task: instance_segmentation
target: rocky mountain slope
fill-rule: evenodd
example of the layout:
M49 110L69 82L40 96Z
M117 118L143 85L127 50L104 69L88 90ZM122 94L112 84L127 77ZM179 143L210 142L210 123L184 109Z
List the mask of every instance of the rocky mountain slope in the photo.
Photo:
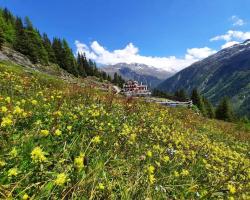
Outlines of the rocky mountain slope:
M172 76L175 72L170 72L160 69L150 66L144 64L132 63L134 64L119 63L118 64L105 66L101 69L104 71L112 76L113 76L115 72L122 76L125 80L131 79L136 80L143 83L148 85L152 88L156 87L159 84L168 77Z
M103 91L108 91L111 87L114 92L116 92L116 90L110 82L106 81L104 81L100 82L98 78L93 76L90 76L83 79L82 78L78 78L64 70L56 64L52 63L46 66L38 63L36 64L32 63L27 56L23 55L23 54L16 51L11 48L5 46L4 45L0 51L0 64L4 64L9 65L13 64L15 66L22 66L24 71L28 72L29 73L33 73L38 72L53 76L57 78L65 81L69 83L78 85L79 86L87 86L91 88L95 87L96 88Z
M211 100L213 103L217 103L223 96L227 96L231 98L234 106L236 110L239 114L246 114L250 115L250 39L244 42L222 50L215 54L201 61L197 62L193 64L189 67L179 72L172 77L166 80L158 86L158 89L169 92L173 92L181 88L185 89L189 92L196 87L201 91L201 93Z

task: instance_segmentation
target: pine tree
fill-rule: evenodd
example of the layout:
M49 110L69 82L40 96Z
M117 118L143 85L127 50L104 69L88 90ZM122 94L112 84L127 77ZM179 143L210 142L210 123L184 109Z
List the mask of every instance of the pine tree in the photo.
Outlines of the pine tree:
M233 121L234 113L233 115L232 107L228 98L226 97L224 97L220 102L216 110L216 118L222 120L229 121Z
M203 101L201 96L197 89L193 89L191 96L191 101L192 99L193 104L197 106L203 115L206 115L206 111L205 110Z
M0 50L1 50L4 43L5 42L4 35L2 28L0 26Z
M56 63L56 59L55 54L53 50L51 42L46 33L44 33L42 37L43 45L47 53L49 62L54 63Z
M78 53L77 60L77 68L80 76L82 77L86 77L87 76L84 66L84 61L85 63L83 55Z
M63 49L61 40L58 38L54 38L52 44L52 48L55 54L55 62L62 68L66 70L64 67L63 62Z
M33 26L29 18L25 18L25 20L26 28L23 24L21 19L17 17L16 22L16 27L15 25L16 31L16 39L14 45L15 50L16 50L27 56L33 63L37 63L40 62L43 64L47 64L48 62L48 56L46 51L43 45L41 36L39 32L33 28Z
M115 84L118 84L119 80L118 79L118 75L116 71L114 74L114 77L112 82Z
M76 64L76 61L74 57L73 53L68 44L66 40L64 38L62 42L63 52L63 65L65 65L66 70L70 73L71 73L76 76L78 76L79 73L78 72Z
M107 78L107 79L110 83L112 80L112 79L110 75L108 73Z
M82 55L83 67L85 71L87 76L91 76L91 66L90 68L89 63L86 57L86 54L85 53Z
M27 42L27 38L25 32L25 31L21 18L17 17L16 20L15 26L16 36L15 40L14 45L13 44L15 50L21 52L19 53L24 53L22 54L27 55L29 53Z
M207 99L203 97L203 100L206 113L207 117L211 118L215 118L215 111L213 106L211 102Z
M183 89L179 89L181 90L177 90L175 93L175 96L182 101L183 101L187 100L188 96L187 98L187 94L185 90Z
M99 74L99 72L97 66L95 62L93 62L93 74L94 76L98 76ZM107 74L105 73L106 74L105 76L106 78L103 78L106 80L107 79Z
M13 45L13 41L14 43L16 33L15 32L15 19L13 15L10 15L10 13L5 13L10 11L6 10L1 10L0 8L0 26L3 32L3 35L5 42L11 45Z
M24 23L27 30L33 31L34 30L33 25L30 19L28 19L30 18L26 16L24 20Z

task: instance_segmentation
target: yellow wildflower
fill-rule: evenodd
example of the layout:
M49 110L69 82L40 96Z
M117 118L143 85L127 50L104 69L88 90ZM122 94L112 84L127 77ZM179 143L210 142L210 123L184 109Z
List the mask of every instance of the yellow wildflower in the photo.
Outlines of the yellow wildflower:
M23 112L22 115L24 118L27 117L28 114L25 112Z
M149 183L152 184L154 183L156 179L155 180L154 174L149 174Z
M57 129L55 132L56 137L57 136L60 136L62 134L61 130Z
M55 182L56 185L61 186L63 185L67 182L68 178L67 180L67 175L65 173L62 173L58 174L54 182Z
M97 144L101 142L100 137L101 136L94 136L96 137L92 138L91 142Z
M174 171L174 175L175 177L179 177L179 172L178 171Z
M163 159L166 163L167 162L170 160L169 156L164 156Z
M1 127L4 127L9 126L13 124L12 117L10 116L6 116L8 117L4 117L2 118Z
M103 190L105 189L105 187L103 183L99 183L98 188L98 189Z
M62 115L61 111L57 111L53 113L55 116L62 116Z
M2 105L1 110L4 114L5 113L8 111L7 107L3 106Z
M148 167L148 172L152 174L153 172L154 174L155 168L155 167L151 165Z
M0 159L0 168L5 166L6 164L6 162Z
M37 105L38 104L37 100L33 100L30 102L34 105Z
M18 153L17 149L14 147L9 154L10 154L11 158L13 158L17 157Z
M189 171L185 169L183 169L181 173L182 176L188 176L189 175Z
M25 193L22 198L24 200L28 200L29 199L29 195Z
M10 103L11 99L10 97L6 97L5 100L7 103Z
M12 168L8 170L8 177L17 176L18 174L18 169L16 168Z
M41 162L46 161L47 159L45 156L45 154L40 147L36 147L32 150L31 155L32 160L36 163L39 162Z
M79 170L83 169L84 165L84 154L82 153L80 153L80 155L74 159L74 163L77 169Z
M151 151L147 151L147 155L148 157L152 157L152 155L153 155Z
M47 130L42 130L40 131L41 135L46 136L50 135L49 134L49 131Z
M67 130L70 131L72 130L72 126L67 126Z
M228 184L227 189L228 187L229 192L232 194L236 193L236 189L232 184Z
M21 114L23 111L23 109L22 109L18 106L17 105L14 109L13 114Z

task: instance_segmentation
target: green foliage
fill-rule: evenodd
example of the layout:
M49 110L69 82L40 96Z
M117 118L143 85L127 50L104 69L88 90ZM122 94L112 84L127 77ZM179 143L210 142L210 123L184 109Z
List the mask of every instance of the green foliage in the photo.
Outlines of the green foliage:
M29 52L27 56L29 57L32 62L37 63L39 62L46 65L47 63L48 65L48 55L44 47L43 46L41 37L39 33L35 30L32 30L28 29L26 31L25 29L26 44L25 44L27 47Z
M216 110L216 118L221 120L230 121L230 122L233 121L234 117L234 114L233 113L231 104L228 98L229 97L224 97L220 102Z
M49 62L54 63L56 63L56 59L55 54L53 50L51 42L46 33L44 33L42 38L43 44L44 47L47 52L48 56Z
M194 105L196 105L198 107L202 114L206 115L206 111L204 105L204 103L202 97L196 88L194 90L193 88L191 95L191 99Z
M81 54L78 53L77 60L77 65L79 74L81 77L85 77L87 76L86 69L87 69L86 66L87 61L85 55Z
M203 98L204 106L206 114L207 117L211 118L215 118L215 110L212 104L209 100L204 97Z
M25 54L23 55L28 55L29 53L27 47L27 39L25 31L22 20L20 19L22 18L17 17L15 23L16 37L13 45L15 50L20 52L21 53Z
M54 38L53 40L52 47L55 54L56 62L59 66L68 72L76 76L78 75L77 64L71 49L69 47L66 41L67 40L62 40L58 38Z
M114 75L114 79L113 77L112 83L115 83L113 84L120 86L118 87L122 87L125 82L121 76L119 75L117 75L119 74L115 72Z
M1 50L5 40L4 38L4 34L2 29L0 26L0 50Z
M7 9L2 10L1 8L0 10L0 26L3 32L3 36L5 41L11 45L12 45L15 39L15 19Z
M175 93L175 97L176 97L182 101L186 101L188 98L188 96L185 90L184 89L180 89L181 90L177 90Z

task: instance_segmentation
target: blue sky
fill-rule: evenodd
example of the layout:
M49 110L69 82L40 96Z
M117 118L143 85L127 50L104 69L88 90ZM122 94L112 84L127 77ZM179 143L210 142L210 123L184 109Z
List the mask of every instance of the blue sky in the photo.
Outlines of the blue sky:
M221 49L221 46L225 44L232 44L242 41L248 37L250 29L250 1L248 0L131 0L42 0L38 1L30 0L0 0L1 7L7 7L15 14L19 16L29 16L37 28L42 32L46 32L50 37L57 36L66 38L74 51L85 51L89 57L102 64L113 64L120 61L129 62L144 62L144 63L167 68L180 69L193 62L209 55ZM224 36L216 38L214 37L224 35ZM213 42L210 38L214 38Z

